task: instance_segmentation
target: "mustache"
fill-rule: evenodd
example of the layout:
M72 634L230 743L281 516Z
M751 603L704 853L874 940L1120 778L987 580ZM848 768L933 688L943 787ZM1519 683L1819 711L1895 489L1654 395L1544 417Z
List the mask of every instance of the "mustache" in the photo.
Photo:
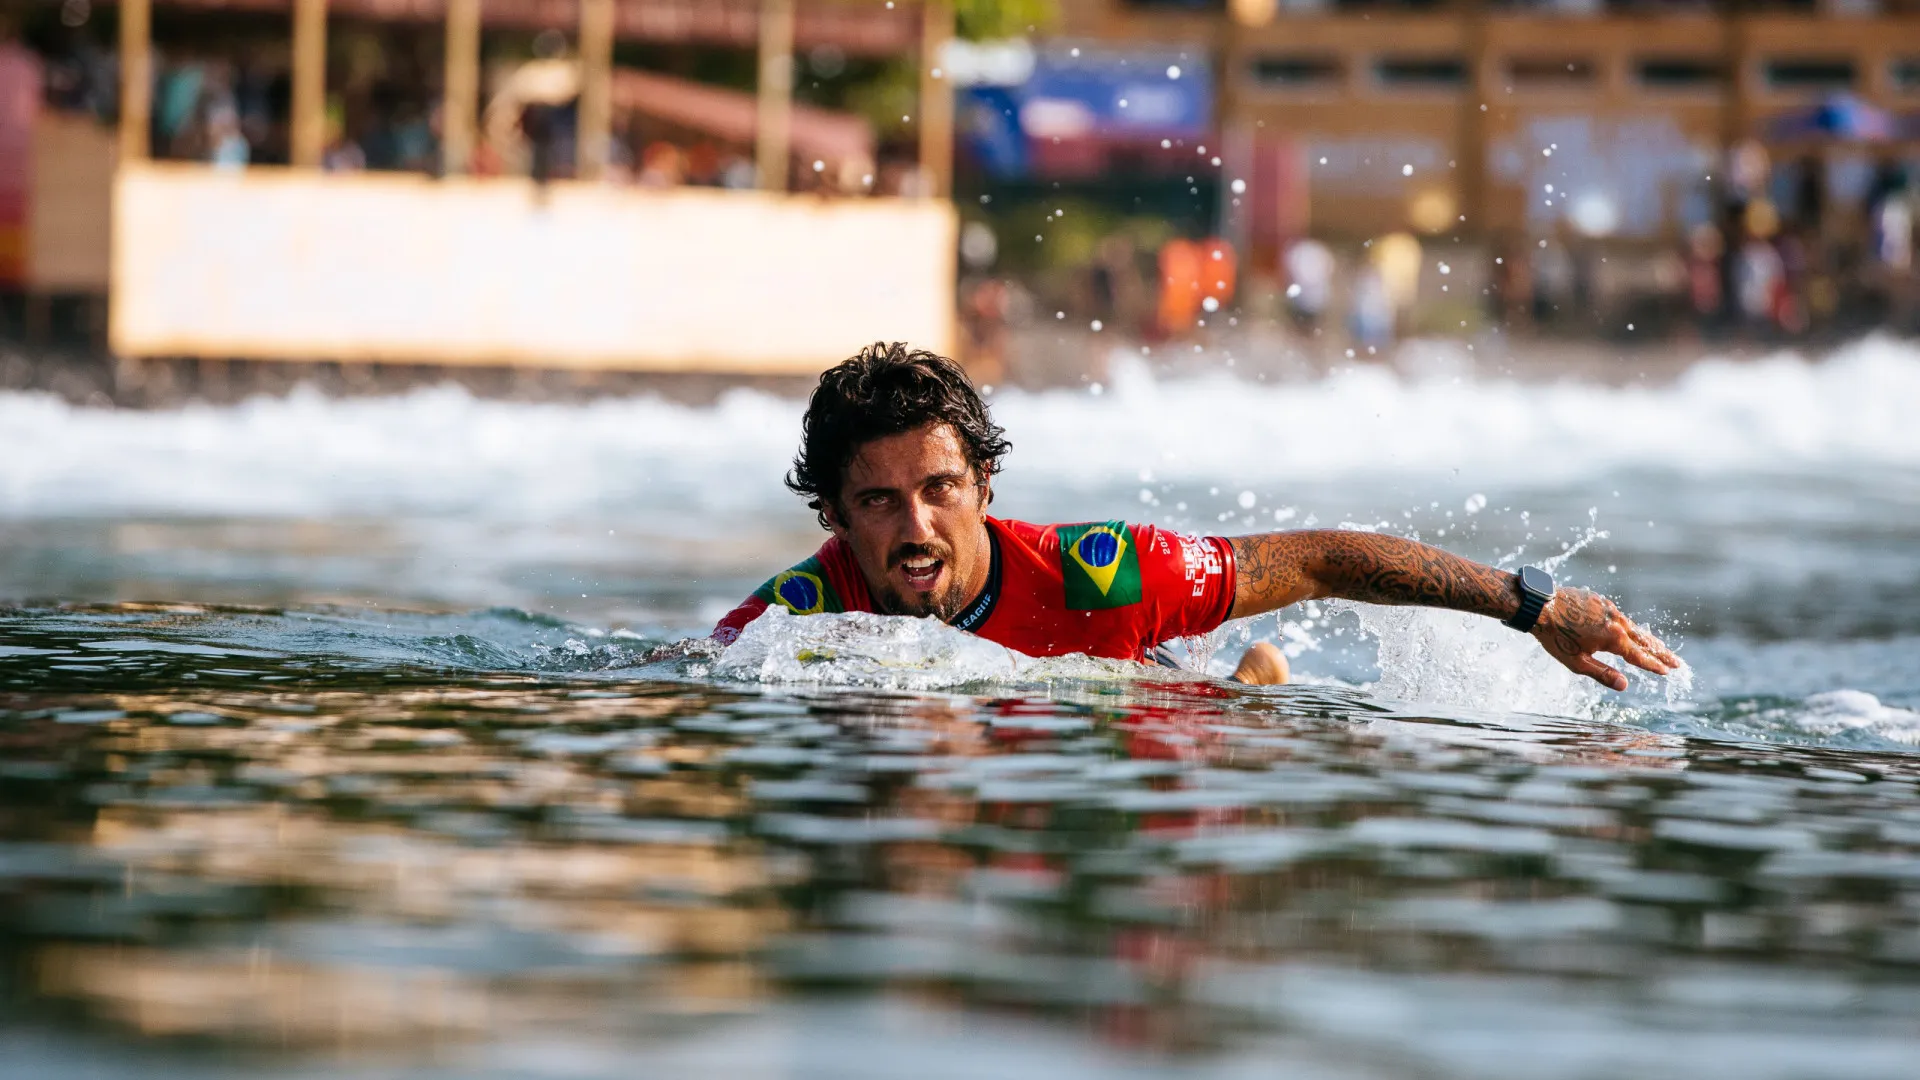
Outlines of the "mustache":
M947 562L950 552L944 545L916 544L901 544L889 553L887 565L889 569L897 567L909 559L922 558L932 558Z

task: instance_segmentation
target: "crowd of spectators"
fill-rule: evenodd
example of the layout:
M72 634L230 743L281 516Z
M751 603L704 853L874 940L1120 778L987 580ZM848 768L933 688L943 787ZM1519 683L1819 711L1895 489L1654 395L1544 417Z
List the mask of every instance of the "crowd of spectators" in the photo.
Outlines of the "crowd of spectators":
M1827 158L1817 150L1802 151L1779 164L1757 141L1736 145L1724 167L1708 215L1686 227L1676 245L1621 255L1618 249L1567 236L1506 246L1494 281L1492 314L1506 324L1544 330L1640 327L1713 337L1771 340L1883 326L1897 331L1918 329L1914 256L1920 191L1914 171L1895 154L1863 161L1856 148L1845 155L1858 176L1847 193L1832 190Z
M207 162L225 168L289 161L291 78L280 55L266 50L233 50L220 54L189 54L161 45L156 47L150 147L157 158ZM441 73L433 63L417 61L406 49L384 50L377 66L335 61L327 107L323 168L330 171L394 171L436 173L442 169ZM744 189L757 183L752 148L633 115L622 115L605 152L607 181L656 188L687 186ZM483 131L469 168L480 176L525 171L543 180L572 178L576 168L577 105L572 101L531 101L519 106L507 145L494 145ZM105 123L117 120L119 94L117 53L75 26L33 42L45 65L45 107L62 112L90 114ZM910 164L862 162L848 167L794 160L791 189L841 195L902 192L914 186ZM535 58L551 58L564 52L564 37L545 33L532 42ZM264 61L239 58L250 55L277 57Z
M996 271L992 265L997 233L1019 234L1011 221L975 221L962 236L962 255L972 272L962 285L961 311L967 339L979 355L1004 353L1008 326L1027 320L1111 330L1143 342L1198 339L1247 322L1290 334L1310 353L1376 357L1409 335L1471 336L1491 331L1521 336L1610 339L1623 343L1681 339L1762 343L1842 337L1874 330L1920 333L1920 174L1897 154L1841 145L1796 148L1777 164L1759 143L1736 145L1695 221L1660 238L1584 237L1569 228L1487 242L1395 232L1369 239L1298 237L1281 245L1270 265L1259 265L1218 237L1169 237L1144 245L1123 228L1086 245L1089 255L1069 265ZM1837 171L1852 173L1842 191L1828 178Z

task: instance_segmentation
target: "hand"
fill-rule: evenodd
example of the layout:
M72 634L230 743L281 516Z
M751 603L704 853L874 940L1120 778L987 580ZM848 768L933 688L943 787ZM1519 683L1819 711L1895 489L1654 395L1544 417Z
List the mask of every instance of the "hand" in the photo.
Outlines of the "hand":
M1555 592L1532 632L1546 650L1571 671L1591 678L1616 691L1625 691L1629 682L1624 672L1594 657L1598 651L1618 655L1638 668L1663 676L1680 667L1680 661L1655 635L1630 621L1609 599L1580 588L1561 588Z

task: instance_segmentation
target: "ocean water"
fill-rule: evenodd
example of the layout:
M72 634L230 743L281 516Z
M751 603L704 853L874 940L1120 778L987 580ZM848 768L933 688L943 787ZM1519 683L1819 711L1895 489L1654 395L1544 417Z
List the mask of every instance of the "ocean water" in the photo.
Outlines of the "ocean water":
M1688 672L1612 695L1567 675L1521 636L1466 615L1314 604L1181 644L1181 672L1077 658L1034 660L922 620L769 615L726 650L692 640L763 578L812 551L823 535L780 480L797 440L800 403L742 391L702 408L643 398L552 406L481 400L441 387L383 399L292 398L144 413L81 409L37 395L0 399L0 1076L470 1076L1297 1075L1338 1077L1911 1076L1920 1054L1920 457L1920 348L1876 338L1819 360L1702 361L1672 381L1525 383L1428 363L1417 376L1371 367L1281 386L1210 376L1171 380L1118 356L1105 384L993 400L1014 444L994 508L1031 521L1123 517L1219 533L1314 525L1390 530L1605 591L1679 647ZM1253 638L1277 640L1293 658L1298 685L1250 691L1219 680Z

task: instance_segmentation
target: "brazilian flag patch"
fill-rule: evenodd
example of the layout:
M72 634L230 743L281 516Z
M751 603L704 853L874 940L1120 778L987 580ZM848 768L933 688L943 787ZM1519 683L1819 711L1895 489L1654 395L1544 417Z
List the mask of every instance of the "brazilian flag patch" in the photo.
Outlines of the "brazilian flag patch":
M1137 553L1132 546L1130 530L1123 521L1061 526L1057 529L1066 608L1070 610L1095 610L1115 608L1137 603L1142 599L1141 577Z
M796 566L775 576L760 587L754 595L770 605L779 604L795 615L808 615L824 613L838 613L844 610L840 600L828 582L825 570L816 558L810 558Z

